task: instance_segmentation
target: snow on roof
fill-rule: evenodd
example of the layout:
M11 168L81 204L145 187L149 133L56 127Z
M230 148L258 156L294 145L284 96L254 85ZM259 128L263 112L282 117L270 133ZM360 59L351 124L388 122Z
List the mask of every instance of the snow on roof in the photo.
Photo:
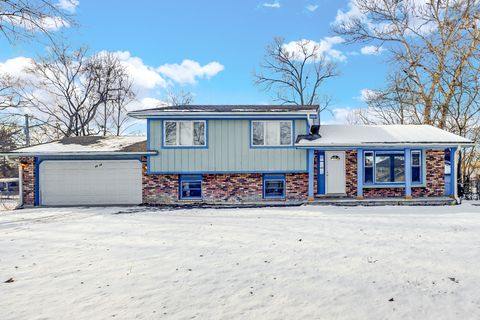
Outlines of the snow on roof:
M19 149L13 150L10 154L22 155L27 154L31 155L66 154L73 154L118 153L147 153L146 137L142 136L87 136L85 137L69 137L57 141Z
M218 113L222 114L227 113L234 113L236 114L241 113L280 113L278 114L287 113L312 113L317 112L319 105L181 105L179 106L165 106L157 108L146 109L129 112L129 115L133 117L137 117L168 114L178 114L191 113L196 114L201 113L205 114Z
M320 125L320 132L321 138L310 141L302 138L295 146L359 146L366 145L370 146L379 145L408 145L412 144L423 145L433 145L437 144L442 145L446 144L451 145L461 145L472 144L472 141L457 135L429 125Z

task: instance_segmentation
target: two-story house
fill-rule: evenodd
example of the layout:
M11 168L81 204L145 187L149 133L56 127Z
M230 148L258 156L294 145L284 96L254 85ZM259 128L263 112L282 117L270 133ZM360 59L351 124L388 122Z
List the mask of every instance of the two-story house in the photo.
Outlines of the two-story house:
M86 137L70 138L48 144L16 150L8 155L20 157L22 166L21 174L23 201L25 205L134 204L186 204L197 203L220 204L240 204L302 203L322 199L349 199L363 203L376 199L401 199L405 201L420 199L443 199L442 203L455 196L458 155L460 148L472 145L469 140L437 128L425 125L319 125L318 106L253 105L241 106L205 106L192 105L150 109L131 112L129 116L145 120L147 128L146 141L140 137Z

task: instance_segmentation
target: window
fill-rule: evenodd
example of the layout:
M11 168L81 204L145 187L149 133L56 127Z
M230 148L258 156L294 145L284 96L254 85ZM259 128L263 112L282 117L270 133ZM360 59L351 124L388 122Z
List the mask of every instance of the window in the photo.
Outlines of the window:
M180 189L179 191L180 195L180 199L202 199L202 176L192 175L181 175L180 178Z
M263 182L264 198L269 199L274 198L281 199L285 198L285 186L286 184L285 175L264 175L263 180Z
M404 152L386 151L366 151L364 154L364 182L366 185L371 184L380 184L403 183L405 180L405 157ZM419 150L411 151L412 184L418 184L422 183L422 152Z
M376 153L375 162L376 166L375 175L375 181L380 183L405 182L405 171L404 154L392 154Z
M421 174L421 169L422 165L421 158L421 151L412 151L411 156L412 176L412 182L415 183L421 183L422 179Z
M252 140L251 142L252 146L292 146L292 121L252 121Z
M206 121L202 120L200 121L164 121L164 146L197 147L206 147Z
M365 171L364 178L364 182L368 184L368 183L372 183L374 182L373 178L374 164L374 156L373 152L365 152L364 157L364 165Z

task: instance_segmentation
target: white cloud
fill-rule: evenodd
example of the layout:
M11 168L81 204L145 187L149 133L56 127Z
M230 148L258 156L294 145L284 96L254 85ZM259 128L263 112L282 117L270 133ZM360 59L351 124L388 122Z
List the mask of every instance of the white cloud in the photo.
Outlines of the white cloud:
M198 79L203 78L209 79L217 74L223 70L224 70L224 66L221 64L215 61L202 66L196 61L185 59L187 60L183 60L181 64L167 64L160 66L157 70L159 73L167 77L177 83L182 84L196 84Z
M60 9L63 10L64 10L70 13L75 13L76 9L79 4L79 0L59 0L56 6Z
M356 98L361 101L365 102L369 100L374 98L379 95L379 92L367 88L363 88L365 89L360 90L360 96Z
M141 58L134 56L129 51L117 51L113 53L120 61L133 81L134 89L137 94L137 101L132 102L127 109L132 110L156 107L166 104L157 98L166 92L169 86L177 84L195 84L200 79L209 79L223 70L224 66L217 62L211 62L202 66L198 62L191 60L185 60L180 64L167 64L156 67L145 64ZM38 81L37 77L26 72L25 69L31 66L33 60L26 57L20 56L0 62L0 76L7 75L23 80ZM46 96L44 92L35 92L35 96L41 96L43 101L50 101L52 97ZM105 53L107 51L101 51L99 54Z
M399 2L408 8L409 14L409 27L417 32L417 33L425 35L431 33L436 30L435 24L430 22L423 18L424 12L428 12L428 1L422 0L407 0ZM333 25L340 25L344 24L348 26L348 22L354 20L359 20L365 23L368 29L380 31L381 30L385 31L394 27L390 24L386 23L376 23L369 19L368 15L362 12L359 7L356 0L350 0L348 4L348 10L344 11L340 9L337 12ZM381 1L374 1L374 3L380 7L383 5ZM414 33L406 31L407 35Z
M310 4L306 6L306 9L311 12L313 12L317 10L319 6L319 5Z
M302 58L303 54L299 49L298 43L306 43L308 47L310 52L314 50L314 47L318 47L319 58L322 57L333 60L343 61L347 58L340 50L332 48L336 45L344 43L345 41L342 37L336 36L331 37L326 37L322 39L318 42L311 40L301 39L303 40L292 41L284 45L284 48L288 51L294 54L295 57Z
M132 79L137 90L147 90L154 89L159 87L164 89L167 85L167 81L158 73L154 67L145 64L142 59L138 57L132 56L130 52L126 51L118 51L114 53L125 67L128 73Z
M262 3L263 7L272 8L280 8L281 6L281 4L277 1L273 1L275 2L267 3Z
M371 45L372 46L365 46L361 48L360 52L365 55L380 55L385 49L382 47L375 46Z

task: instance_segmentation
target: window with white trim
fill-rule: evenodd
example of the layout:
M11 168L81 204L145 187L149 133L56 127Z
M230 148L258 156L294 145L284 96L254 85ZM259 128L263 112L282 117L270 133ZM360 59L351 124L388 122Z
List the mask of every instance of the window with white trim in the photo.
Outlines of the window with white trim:
M182 147L206 147L206 120L180 121L164 120L164 145L168 147L173 147L177 146Z
M258 121L256 120L251 122L251 145L259 147L264 146L289 146L293 145L292 134L292 128L293 124L291 120L281 121Z

